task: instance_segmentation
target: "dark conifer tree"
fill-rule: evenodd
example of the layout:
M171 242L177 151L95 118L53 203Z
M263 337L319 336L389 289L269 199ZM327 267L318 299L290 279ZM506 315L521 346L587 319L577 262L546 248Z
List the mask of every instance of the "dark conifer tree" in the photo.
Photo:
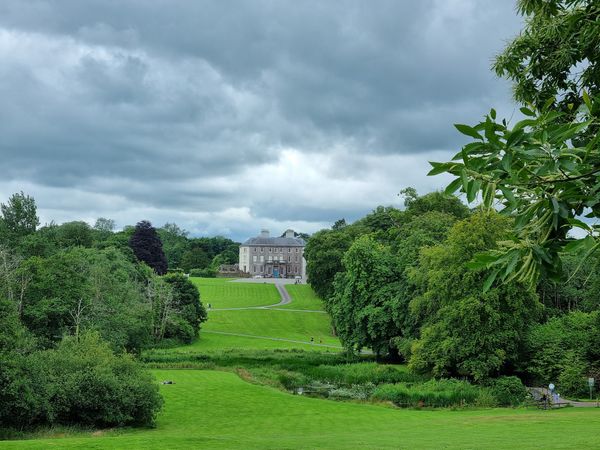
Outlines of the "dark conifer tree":
M162 243L155 229L149 221L144 220L137 223L134 232L129 240L129 244L138 260L145 262L150 267L159 275L163 275L167 272L168 264L162 247Z

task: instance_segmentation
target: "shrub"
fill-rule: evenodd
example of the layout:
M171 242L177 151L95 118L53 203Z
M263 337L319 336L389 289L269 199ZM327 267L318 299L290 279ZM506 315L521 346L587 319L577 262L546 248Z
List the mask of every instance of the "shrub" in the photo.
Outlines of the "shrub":
M588 395L589 391L587 380L587 364L580 358L573 353L569 351L563 362L562 370L558 378L557 387L558 391L565 395L575 397L584 397Z
M51 423L88 425L103 427L129 425L152 425L162 404L156 381L128 354L114 355L108 345L102 341L97 333L85 333L78 340L74 337L65 337L55 350L49 350L35 355L40 366L45 366L50 408L48 416Z
M196 336L194 329L187 321L180 317L175 316L168 321L166 325L165 334L165 340L173 339L180 343L189 344L193 341Z
M492 380L489 386L490 391L499 406L516 406L522 403L525 399L527 395L527 390L519 378L515 376L503 376L496 379Z
M408 371L405 366L384 365L375 363L355 363L355 364L321 365L308 369L306 373L314 379L331 382L348 386L356 384L363 384L369 382L376 384L389 383L425 381L424 377L415 374Z
M217 271L213 269L207 268L205 269L191 269L190 272L190 276L194 277L211 278L215 278L217 274Z
M480 393L480 388L472 385L466 381L462 381L453 379L442 379L438 380L432 380L419 384L408 383L384 384L376 388L373 394L374 399L391 401L399 406L411 406L446 407L472 405L476 404Z

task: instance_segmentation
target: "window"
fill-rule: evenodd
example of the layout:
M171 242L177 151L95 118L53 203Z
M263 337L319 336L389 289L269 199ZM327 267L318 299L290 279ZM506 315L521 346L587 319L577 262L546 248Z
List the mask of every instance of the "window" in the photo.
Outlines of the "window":
M256 252L257 250L256 246L255 248L254 246L253 251Z
M291 262L291 256L288 256L288 262Z
M291 248L288 248L288 253L292 252L291 251Z
M272 255L269 255L268 257L268 261L271 262L272 260Z
M261 252L265 251L264 250L263 246L262 248L261 246Z
M269 252L272 252L273 249L271 248L269 248Z
M296 247L296 253L300 252L299 251L298 247L297 249Z
M264 262L264 255L261 255L260 257L260 261L263 262Z
M255 255L253 255L253 262L256 262L257 260L257 256Z
M298 256L295 257L295 262L298 262Z
M256 267L257 266L253 265L253 272L256 272Z

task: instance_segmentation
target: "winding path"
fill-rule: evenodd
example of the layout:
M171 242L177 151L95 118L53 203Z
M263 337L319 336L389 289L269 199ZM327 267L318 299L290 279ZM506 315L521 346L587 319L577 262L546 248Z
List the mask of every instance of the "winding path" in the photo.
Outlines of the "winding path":
M289 293L285 288L285 284L279 284L275 283L275 286L280 296L280 302L275 304L270 305L256 306L243 307L221 308L211 308L210 311L225 311L267 309L286 311L293 312L305 312L327 314L326 311L318 310L293 309L289 308L277 308L280 306L287 305L292 303L292 299Z

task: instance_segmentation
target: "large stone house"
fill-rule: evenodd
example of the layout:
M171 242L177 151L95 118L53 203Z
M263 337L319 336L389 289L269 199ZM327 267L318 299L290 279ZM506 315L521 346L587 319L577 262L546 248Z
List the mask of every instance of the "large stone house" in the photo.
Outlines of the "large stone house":
M303 239L296 237L294 231L288 229L285 233L283 237L270 237L269 231L263 229L260 235L249 239L240 246L239 253L239 270L252 276L261 275L266 277L285 278L292 278L298 276L305 278L305 271L304 248L306 243Z

